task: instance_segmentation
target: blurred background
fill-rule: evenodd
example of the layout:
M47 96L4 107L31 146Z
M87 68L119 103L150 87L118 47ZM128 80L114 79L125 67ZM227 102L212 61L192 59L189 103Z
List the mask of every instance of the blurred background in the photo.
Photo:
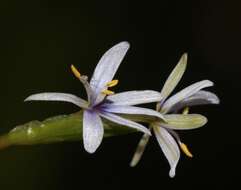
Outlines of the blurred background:
M102 145L94 155L90 155L83 150L82 142L62 143L47 145L23 146L9 148L0 152L0 190L54 190L94 188L113 189L193 188L220 187L230 187L235 186L240 178L240 125L238 121L240 101L240 83L241 67L240 63L241 1L210 1L206 0L188 1L169 0L153 1L137 1L119 0L93 1L71 0L67 1L29 0L9 0L0 2L0 47L1 123L0 134L6 133L16 125L35 119L41 120L47 117L62 114L66 114L78 111L78 108L66 103L23 103L24 98L33 93L49 91L55 91L71 93L83 96L84 90L82 86L72 75L69 68L70 64L76 65L82 73L91 76L93 70L102 54L113 45L126 39L132 45L116 76L121 81L116 91L135 89L147 89L160 90L165 80L183 53L188 52L189 57L187 70L176 91L202 79L209 79L215 82L215 86L209 90L218 94L222 103L218 106L205 106L193 108L190 111L200 113L208 117L209 121L205 127L196 130L179 133L183 140L189 147L194 155L193 159L186 158L183 154L177 169L177 175L173 180L168 177L169 166L157 143L154 138L148 146L140 163L136 168L130 168L129 164L141 135L140 133L107 139L103 141Z

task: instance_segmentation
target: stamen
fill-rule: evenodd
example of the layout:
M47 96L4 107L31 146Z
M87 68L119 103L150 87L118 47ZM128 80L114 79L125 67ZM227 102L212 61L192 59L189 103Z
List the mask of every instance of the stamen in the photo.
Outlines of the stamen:
M105 90L103 90L102 93L106 95L113 95L114 93L114 92L107 89Z
M184 143L180 142L179 143L181 149L187 156L192 158L194 156L192 154Z
M81 78L81 74L80 73L73 64L72 66L71 64L71 69L76 78L80 79Z
M189 107L185 107L182 113L183 115L187 115L189 112Z
M107 88L116 86L117 85L119 81L116 79L114 80L113 80L107 83L106 86ZM106 89L102 91L103 94L108 95L112 95L115 93L113 91Z
M105 85L108 87L113 87L117 85L119 81L117 80L113 80L109 82Z

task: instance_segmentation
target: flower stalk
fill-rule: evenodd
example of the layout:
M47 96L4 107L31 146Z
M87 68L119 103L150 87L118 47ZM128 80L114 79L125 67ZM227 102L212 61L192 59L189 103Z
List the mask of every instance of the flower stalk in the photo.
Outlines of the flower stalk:
M0 137L0 150L14 145L24 145L45 144L63 142L75 141L79 141L83 140L83 121L82 123L83 117L83 111L81 111L68 115L63 115L51 117L42 121L31 121L27 123L17 126L10 131L6 134ZM103 120L104 128L105 132L103 137L108 137L127 134L130 133L137 132L136 130L131 128L119 125L113 122L107 120ZM153 120L154 118L143 116L144 117L138 116L133 116L132 119L136 121L140 121L145 122ZM127 118L127 116L124 117Z

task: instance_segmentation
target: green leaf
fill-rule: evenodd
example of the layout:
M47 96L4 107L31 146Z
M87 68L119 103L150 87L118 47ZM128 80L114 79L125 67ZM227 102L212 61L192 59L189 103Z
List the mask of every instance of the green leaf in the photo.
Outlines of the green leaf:
M207 123L207 118L199 114L189 114L185 115L181 114L166 114L165 116L166 122L159 122L160 125L164 127L176 130L186 130L193 129L201 127Z

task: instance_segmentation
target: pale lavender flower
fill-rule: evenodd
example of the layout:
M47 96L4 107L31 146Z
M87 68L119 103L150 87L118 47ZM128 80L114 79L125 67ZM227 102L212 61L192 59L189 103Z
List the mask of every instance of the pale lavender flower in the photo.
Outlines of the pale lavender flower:
M117 115L118 114L129 114L148 115L157 117L163 119L162 114L153 110L145 108L135 107L134 105L153 102L161 101L162 98L160 93L152 90L136 91L128 91L116 94L112 91L107 89L114 86L118 83L118 80L112 80L129 47L129 42L121 42L110 49L102 56L96 67L90 82L87 81L87 77L80 74L76 68L72 64L71 68L76 77L81 81L86 90L88 98L88 102L72 94L60 93L41 93L32 95L25 99L25 101L60 101L73 103L83 109L83 137L84 147L87 152L92 153L98 148L102 141L104 132L103 124L101 118L102 117L118 124L130 127L138 130L150 135L150 131L142 125L133 121L124 118Z
M219 104L219 100L217 96L213 93L206 91L201 89L208 87L213 86L213 82L206 80L201 81L193 84L185 88L179 92L169 98L168 97L174 89L180 80L183 75L186 68L187 60L187 54L184 54L181 58L179 62L167 79L161 92L161 96L164 98L158 104L157 102L156 110L163 114L165 118L165 122L159 121L154 122L150 124L150 129L152 129L155 135L159 145L167 159L170 165L170 169L169 176L174 178L177 164L179 160L180 156L180 152L179 147L187 156L191 157L193 156L185 144L181 142L180 138L177 133L172 130L187 130L197 128L202 126L208 121L204 116L197 114L188 114L188 109L184 109L183 114L176 114L180 109L185 108L189 106L205 104ZM139 161L142 155L149 140L149 134L144 134L138 145L137 149L132 160L130 164L131 166L135 166Z

